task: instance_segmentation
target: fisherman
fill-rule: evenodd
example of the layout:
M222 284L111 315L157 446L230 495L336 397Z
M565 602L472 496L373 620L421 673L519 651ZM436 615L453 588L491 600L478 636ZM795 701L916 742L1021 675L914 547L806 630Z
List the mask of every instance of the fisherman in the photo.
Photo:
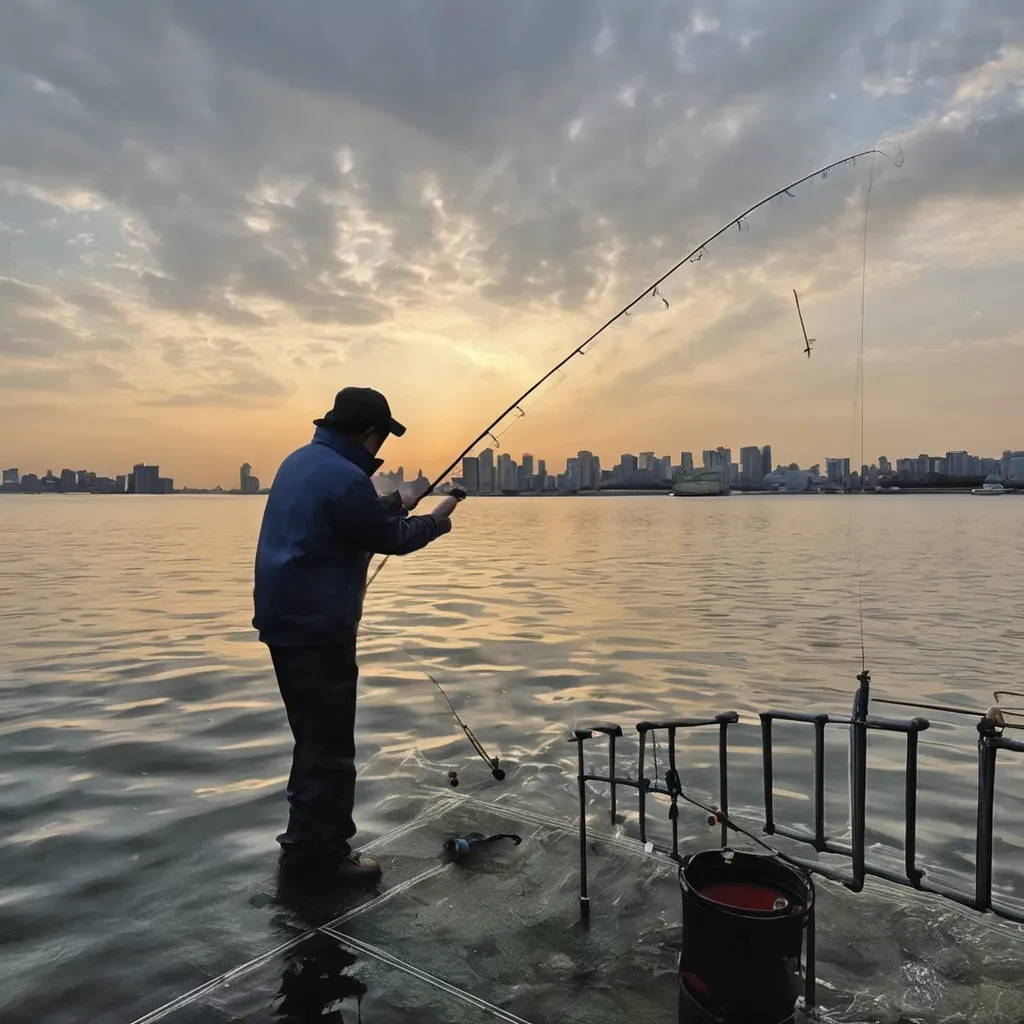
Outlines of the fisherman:
M333 408L315 423L313 441L291 453L279 467L266 503L256 552L253 625L269 650L294 740L293 759L286 792L290 810L287 831L279 836L282 869L343 883L376 882L382 873L378 862L352 854L350 842L356 831L352 816L356 777L354 733L357 685L356 637L361 615L369 560L373 554L409 554L450 531L455 498L447 496L430 515L408 515L417 498L396 492L381 499L370 479L383 463L376 456L388 435L402 436L407 429L393 418L386 397L370 388L348 387L337 393Z

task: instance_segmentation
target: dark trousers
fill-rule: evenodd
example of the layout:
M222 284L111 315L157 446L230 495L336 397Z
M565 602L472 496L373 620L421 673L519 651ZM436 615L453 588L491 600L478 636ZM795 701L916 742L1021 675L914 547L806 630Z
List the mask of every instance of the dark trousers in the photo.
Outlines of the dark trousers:
M287 831L276 837L289 859L296 861L332 861L350 855L349 841L354 835L353 809L356 779L354 734L358 670L354 644L318 648L270 647L271 657L294 740L292 767L287 786L287 798L290 810Z

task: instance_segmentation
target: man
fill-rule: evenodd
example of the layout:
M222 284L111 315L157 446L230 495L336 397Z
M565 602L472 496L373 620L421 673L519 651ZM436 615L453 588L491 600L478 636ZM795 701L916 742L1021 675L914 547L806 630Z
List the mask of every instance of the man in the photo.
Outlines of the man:
M380 500L370 478L383 463L376 455L388 435L402 436L406 429L393 418L386 397L373 389L350 387L338 392L333 408L319 420L312 441L289 455L279 468L266 503L255 559L254 626L269 649L295 743L287 793L290 811L287 831L277 837L282 849L282 866L342 883L375 882L381 873L378 863L353 856L349 842L356 832L352 816L356 778L354 732L357 681L356 636L361 616L369 560L373 553L407 555L450 531L454 499L447 499L432 514L410 516L400 493Z

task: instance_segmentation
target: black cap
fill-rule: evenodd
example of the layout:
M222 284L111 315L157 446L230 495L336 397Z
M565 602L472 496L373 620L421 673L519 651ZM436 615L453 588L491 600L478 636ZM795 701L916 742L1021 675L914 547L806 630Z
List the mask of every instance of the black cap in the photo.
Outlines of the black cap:
M313 425L345 431L357 431L375 429L399 436L403 436L407 429L392 417L389 405L383 394L371 388L347 387L337 393L333 408L321 418L314 421Z

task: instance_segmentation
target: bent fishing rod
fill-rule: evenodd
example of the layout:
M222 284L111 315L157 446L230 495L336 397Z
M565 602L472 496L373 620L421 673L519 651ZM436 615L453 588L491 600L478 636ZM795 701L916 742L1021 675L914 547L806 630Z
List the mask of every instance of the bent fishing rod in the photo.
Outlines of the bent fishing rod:
M854 164L858 158L882 156L898 167L902 165L903 156L897 142L895 158L878 148L870 148L832 162L798 178L750 206L710 235L605 322L587 338L573 349L519 396L477 435L413 502L411 509L436 490L460 464L463 458L471 454L479 443L489 437L496 441L493 431L514 412L525 413L521 407L522 403L573 359L584 354L586 349L607 330L647 297L660 297L668 308L668 303L658 290L660 285L687 263L700 261L707 247L732 227L743 230L746 218L765 205L785 195L793 197L791 190L818 176L824 178L835 168ZM389 560L388 554L381 561L367 582L367 588L374 581Z

